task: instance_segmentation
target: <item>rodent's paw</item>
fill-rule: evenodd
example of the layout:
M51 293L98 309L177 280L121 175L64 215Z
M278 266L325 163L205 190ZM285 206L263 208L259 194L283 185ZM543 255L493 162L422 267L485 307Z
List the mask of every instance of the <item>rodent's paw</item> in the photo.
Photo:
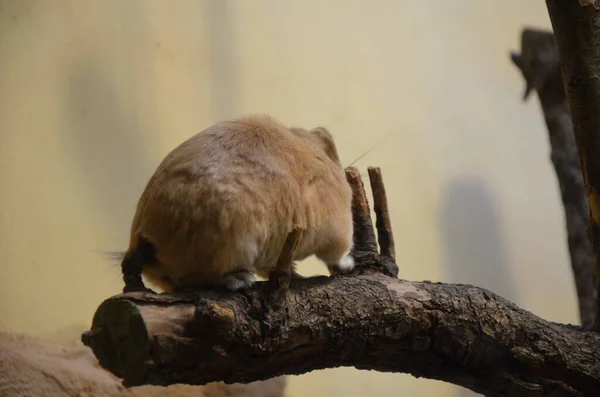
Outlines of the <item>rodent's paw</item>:
M245 271L241 271L232 274L225 277L223 283L229 290L234 291L251 287L256 281L255 276L249 272Z
M345 273L353 270L355 266L355 262L352 256L348 255L344 255L337 266L340 271Z

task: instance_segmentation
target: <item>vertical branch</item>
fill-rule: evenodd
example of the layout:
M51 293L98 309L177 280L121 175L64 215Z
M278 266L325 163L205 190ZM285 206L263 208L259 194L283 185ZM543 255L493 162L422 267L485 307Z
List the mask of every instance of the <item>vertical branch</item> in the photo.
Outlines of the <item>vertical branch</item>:
M370 214L369 207L360 173L355 167L347 167L345 172L347 180L352 190L353 197L352 202L352 207L354 231L354 235L353 240L354 244L353 251L373 252L377 254L377 243Z
M376 216L376 227L378 234L378 238L380 250L380 254L395 260L395 244L394 240L386 195L386 190L382 178L381 168L377 167L368 167L368 171L374 202L374 209Z
M596 283L600 286L600 249L598 240L600 219L600 14L597 8L585 6L573 0L546 0L548 10L554 31L560 58L560 62L565 89L570 107L572 120L582 168L590 209L589 236L595 256ZM600 301L597 300L597 311L594 329L600 330ZM600 299L600 292L596 298Z
M569 109L560 68L558 52L554 36L551 31L526 28L521 33L521 53L511 53L511 59L523 75L526 85L524 99L526 100L532 91L537 91L547 128L551 150L551 160L558 179L565 215L569 251L578 300L581 324L587 327L592 326L596 315L596 286L594 274L594 254L587 234L589 221L589 207Z

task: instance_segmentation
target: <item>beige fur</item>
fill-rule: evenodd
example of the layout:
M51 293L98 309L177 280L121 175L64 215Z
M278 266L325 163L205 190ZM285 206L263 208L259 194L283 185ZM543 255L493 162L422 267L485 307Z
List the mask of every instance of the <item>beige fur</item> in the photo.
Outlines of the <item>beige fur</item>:
M21 334L0 333L0 397L158 397L162 396L183 397L283 397L286 384L286 377L280 377L254 383L225 385L221 381L204 386L174 385L168 387L144 386L127 389L122 386L120 380L100 367L90 349L82 345L78 340L83 328L61 331L58 337L41 339Z
M327 264L336 266L342 270L351 270L355 263L349 255L352 245L351 192L332 137L325 128L316 128L309 131L299 128L288 128L267 115L255 115L218 123L185 141L166 156L148 183L140 199L132 225L129 253L136 249L141 236L155 247L155 261L143 264L142 273L148 281L166 291L204 284L223 284L234 290L252 285L255 273L264 277L274 268L286 236L295 224L304 229L293 260L301 260L313 254Z

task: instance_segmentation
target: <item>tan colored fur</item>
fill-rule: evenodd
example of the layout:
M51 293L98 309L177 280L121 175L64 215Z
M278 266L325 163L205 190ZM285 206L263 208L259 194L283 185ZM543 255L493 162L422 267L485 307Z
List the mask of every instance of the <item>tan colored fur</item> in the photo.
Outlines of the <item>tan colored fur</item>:
M265 277L274 267L286 236L295 224L304 229L293 260L301 260L314 254L327 264L349 268L354 264L348 255L352 245L351 189L347 183L332 137L323 127L309 131L299 128L288 128L267 115L255 115L217 123L184 142L167 155L148 183L140 199L132 225L130 251L135 250L140 235L154 244L157 262L145 264L142 273L148 281L166 291L171 291L176 287L189 287L201 284L220 283L233 273L244 270Z

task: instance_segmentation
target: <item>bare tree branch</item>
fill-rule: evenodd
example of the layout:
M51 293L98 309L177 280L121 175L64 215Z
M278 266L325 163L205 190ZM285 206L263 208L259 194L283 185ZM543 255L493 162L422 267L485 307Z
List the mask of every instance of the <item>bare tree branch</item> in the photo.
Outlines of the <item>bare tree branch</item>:
M356 262L362 264L363 270L367 267L380 271L389 276L394 277L398 277L398 267L393 258L389 253L394 253L394 246L393 235L391 231L391 224L387 219L389 230L388 236L380 236L379 246L383 256L378 253L378 243L376 239L372 220L370 214L370 210L360 173L355 167L350 166L346 168L346 174L347 180L352 189L353 195L352 205L354 233L353 240L354 245L351 253ZM387 206L387 199L380 197L375 210L378 222L384 225L386 221L381 220L380 215L389 213ZM374 175L375 183L371 186L375 196L385 194L385 188L381 179L381 175L379 172L379 176Z
M600 285L600 126L600 12L597 7L582 6L574 1L554 0L546 0L548 10L556 39L564 85L570 107L575 136L578 149L590 208L589 227L589 236L595 256L596 285ZM600 302L597 302L597 313L593 329L600 331ZM597 300L600 299L600 293L597 293Z
M374 208L376 216L376 226L378 234L378 239L380 244L381 254L388 257L393 260L395 260L395 244L392 230L391 221L389 213L385 188L382 177L381 169L378 167L368 167L368 173L373 194Z
M347 167L346 172L347 180L352 189L353 195L352 207L354 228L354 250L365 252L377 252L377 243L370 214L370 210L364 189L364 185L360 176L360 172L354 167Z
M133 293L114 297L104 302L97 311L91 331L85 335L84 342L92 348L103 367L123 378L127 386L150 384L163 385L182 383L199 385L217 381L244 383L286 374L301 374L318 369L347 366L384 372L404 372L412 375L451 382L489 396L598 396L600 389L600 335L577 327L550 323L541 319L486 290L466 285L402 281L371 270L355 276L317 277L294 281L276 308L269 305L269 292L264 282L244 294L215 290L184 294L156 294Z
M587 233L588 229L589 207L568 104L564 88L554 34L550 31L527 28L521 33L521 53L511 53L511 59L523 74L526 84L524 99L527 99L531 91L535 90L538 94L548 131L551 150L551 160L557 175L564 207L569 250L579 305L580 322L587 327L592 326L596 315L596 285L594 277L594 255Z
M115 296L102 303L95 314L91 330L83 334L82 341L91 347L102 366L123 379L126 386L184 383L200 385L218 381L229 383L245 383L288 374L301 374L318 369L348 366L385 372L399 372L450 382L490 396L597 396L600 389L600 334L572 326L549 323L486 290L468 285L402 281L396 278L397 268L388 256L378 254L376 246L362 244L355 250L357 265L352 274L294 280L275 302L269 282L259 282L247 291L232 292L217 288L185 293L155 294L136 292ZM359 223L357 230L367 236L374 236L362 183L356 169L349 168L346 173L355 194L354 217ZM390 251L389 240L384 239L381 249Z

